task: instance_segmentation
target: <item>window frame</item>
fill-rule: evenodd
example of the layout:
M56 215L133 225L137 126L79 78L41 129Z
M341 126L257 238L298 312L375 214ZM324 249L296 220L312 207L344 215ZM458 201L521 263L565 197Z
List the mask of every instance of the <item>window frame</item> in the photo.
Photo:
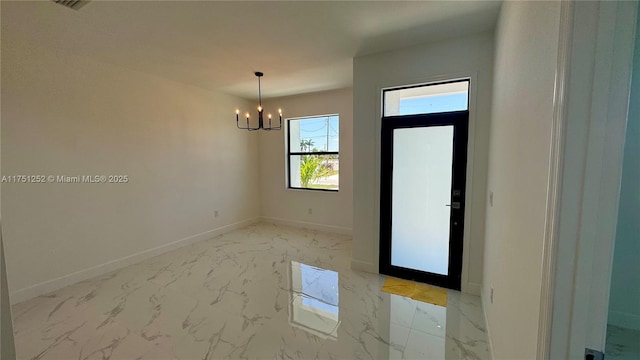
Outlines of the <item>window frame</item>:
M294 190L308 190L313 191L336 192L340 191L339 179L337 189L312 188L306 187L296 187L292 186L291 174L291 156L316 155L337 155L339 163L340 150L340 142L338 141L338 151L328 151L306 152L292 152L291 141L291 121L298 121L306 119L322 118L327 117L337 117L338 121L338 139L340 134L339 133L340 115L337 113L318 115L303 116L287 118L285 121L286 123L286 163L287 189Z

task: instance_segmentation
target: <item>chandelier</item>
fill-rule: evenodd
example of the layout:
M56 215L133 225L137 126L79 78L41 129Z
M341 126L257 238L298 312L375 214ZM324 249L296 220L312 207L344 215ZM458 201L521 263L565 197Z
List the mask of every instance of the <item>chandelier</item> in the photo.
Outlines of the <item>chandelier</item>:
M258 120L258 127L251 127L249 123L250 119L250 115L248 112L245 114L246 120L246 127L241 127L239 124L239 109L236 110L236 124L239 129L247 130L249 131L260 130L260 129L269 131L276 130L281 130L282 124L282 110L278 108L279 117L278 126L272 126L272 116L269 112L268 117L268 127L264 125L263 113L264 109L262 108L261 99L261 84L260 79L264 74L261 72L255 72L255 76L258 77L259 93Z

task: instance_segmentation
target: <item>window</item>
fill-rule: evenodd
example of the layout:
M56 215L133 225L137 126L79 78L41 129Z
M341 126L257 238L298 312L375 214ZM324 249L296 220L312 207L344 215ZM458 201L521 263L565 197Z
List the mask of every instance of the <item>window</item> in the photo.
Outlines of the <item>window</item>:
M469 110L468 109L469 80L456 81L436 84L416 85L407 87L384 90L384 116L394 116L437 113Z
M288 161L288 188L303 189L337 191L339 187L339 115L326 115L291 119L287 119Z

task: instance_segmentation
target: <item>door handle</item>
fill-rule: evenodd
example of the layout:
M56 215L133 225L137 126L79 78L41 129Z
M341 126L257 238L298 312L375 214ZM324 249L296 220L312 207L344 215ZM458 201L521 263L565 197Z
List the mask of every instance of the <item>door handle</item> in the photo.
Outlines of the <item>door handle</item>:
M461 205L461 203L459 202L452 202L452 204L447 204L444 206L452 207L454 209L460 209Z

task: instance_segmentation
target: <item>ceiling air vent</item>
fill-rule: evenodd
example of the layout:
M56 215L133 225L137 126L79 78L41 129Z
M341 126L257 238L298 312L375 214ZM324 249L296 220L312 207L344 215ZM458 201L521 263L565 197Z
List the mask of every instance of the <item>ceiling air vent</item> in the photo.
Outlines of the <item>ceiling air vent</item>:
M78 10L89 2L91 0L51 0L56 3L75 10Z

